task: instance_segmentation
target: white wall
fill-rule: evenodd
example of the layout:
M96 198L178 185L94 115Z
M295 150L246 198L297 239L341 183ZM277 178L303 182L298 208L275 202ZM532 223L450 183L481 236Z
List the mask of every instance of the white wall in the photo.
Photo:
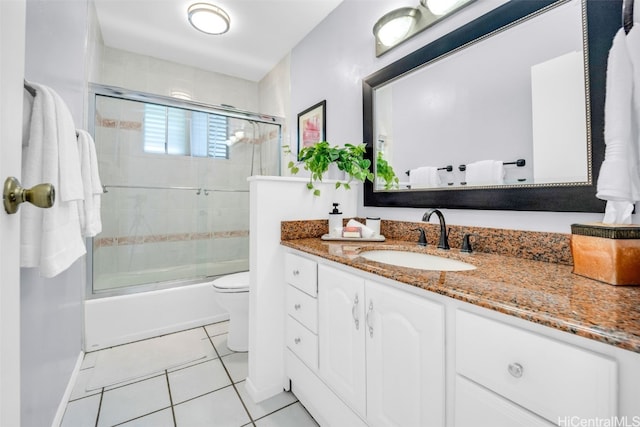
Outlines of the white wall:
M416 2L405 0L373 0L365 2L358 0L345 0L291 52L291 109L288 116L290 140L295 142L297 113L326 98L327 104L327 140L333 144L356 143L362 142L362 79L374 72L448 32L502 4L505 0L490 0L475 2L455 15L440 23L379 58L375 58L372 28L378 18L392 9L403 6L415 6ZM602 219L602 214L460 210L445 210L448 222L454 224L568 233L572 223L598 221ZM364 207L361 200L358 212L359 216L375 215L389 219L419 221L425 209ZM637 214L634 222L640 222Z
M281 177L252 177L250 181L251 225L250 243L249 370L246 385L248 392L255 401L260 401L282 392L284 377L284 320L285 314L284 263L283 248L280 244L281 221L303 219L327 219L333 203L338 203L345 217L355 216L356 204L360 191L360 186L354 186L351 190L335 189L335 181L326 181L317 185L321 192L320 196L315 196L306 187L306 179Z
M22 426L44 426L52 423L81 350L82 332L82 305L86 280L85 257L81 257L66 271L51 279L42 279L36 269L21 269L21 406ZM87 24L87 0L27 0L26 29L25 79L50 86L60 94L70 109L77 127L85 127L85 47Z
M259 112L279 117L286 117L288 113L291 109L290 104L290 55L286 55L259 83ZM282 146L291 144L290 139L289 124L285 121L282 128ZM288 156L284 155L283 150L280 150L280 175L287 175L286 170L286 162L288 162Z
M192 100L215 105L226 104L242 110L251 111L258 111L258 84L251 81L211 72L151 57L102 46L102 60L97 73L93 74L100 79L91 83L99 83L158 95L173 96L178 92L187 94Z

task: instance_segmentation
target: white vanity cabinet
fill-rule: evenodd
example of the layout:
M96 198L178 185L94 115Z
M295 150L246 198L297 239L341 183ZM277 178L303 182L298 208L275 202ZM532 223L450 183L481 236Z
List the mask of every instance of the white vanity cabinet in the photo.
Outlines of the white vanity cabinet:
M618 406L617 399L618 387L616 362L611 358L465 311L457 309L456 314L455 342L456 374L477 383L477 390L483 387L533 413L554 423L567 417L576 417L580 419L610 419L616 415ZM476 409L477 402L467 398L472 388L457 378L456 383L456 426L470 425L457 419L466 420ZM493 411L503 414L517 412L517 408L508 409L506 405L497 405L493 407L485 406L481 409L484 419Z
M322 426L473 427L553 426L596 420L640 421L640 355L635 353L493 311L451 298L417 289L321 258L286 252L287 299L285 368L295 394Z
M326 265L319 265L318 278L320 376L335 393L372 426L444 426L444 309L442 305L410 294L387 285L377 283Z
M285 278L288 284L286 292L286 307L287 313L285 338L287 347L308 367L315 371L318 367L318 312L316 296L317 290L317 262L292 254L286 254L285 259Z

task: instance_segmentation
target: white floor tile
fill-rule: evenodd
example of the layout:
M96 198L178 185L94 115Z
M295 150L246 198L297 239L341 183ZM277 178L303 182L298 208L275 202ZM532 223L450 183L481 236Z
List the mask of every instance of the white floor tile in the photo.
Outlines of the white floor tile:
M153 378L119 388L104 392L102 402L99 419L98 427L109 426L127 421L158 410L170 407L170 402L168 388L165 375Z
M174 407L177 427L208 427L212 426L219 427L239 427L251 422L238 396L233 387L230 386L225 388L198 398L179 404Z
M260 419L255 422L256 427L318 427L318 425L301 404L297 402L263 418Z
M87 387L89 380L93 374L93 368L89 368L78 371L75 384L69 399L71 401L92 395L101 393L103 389L99 389L87 391Z
M209 325L206 325L205 327L207 334L211 337L228 333L229 321L222 321L224 322L220 322Z
M68 403L60 427L95 426L96 421L100 404L100 396L99 394L70 402Z
M193 366L169 373L169 381L172 400L174 404L180 403L184 401L230 385L231 382L220 360L217 359L205 362Z
M236 384L237 391L248 410L252 418L255 419L261 418L286 406L297 401L297 398L290 392L283 392L273 397L258 403L253 402L253 401L245 389L245 381Z
M222 358L222 361L227 369L234 383L236 383L245 380L248 374L248 353L232 353Z
M227 334L223 334L217 336L211 337L211 341L212 341L220 357L221 357L234 353L227 346Z
M125 427L175 427L172 410L169 408L136 419L119 425Z

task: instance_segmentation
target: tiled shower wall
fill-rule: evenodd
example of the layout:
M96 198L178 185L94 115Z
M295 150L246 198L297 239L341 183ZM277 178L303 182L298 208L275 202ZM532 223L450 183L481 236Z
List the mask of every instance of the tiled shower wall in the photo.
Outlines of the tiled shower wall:
M94 292L133 285L222 274L248 269L249 198L247 177L252 173L258 173L278 175L278 134L276 125L260 125L259 144L239 142L230 147L229 159L219 159L145 153L143 149L143 103L97 96L95 137L102 183L107 186L107 191L102 197L102 210L103 232L94 239L93 265L94 275ZM244 127L251 141L253 126L236 119L231 119L230 128ZM195 187L202 190L119 188L115 186L180 187Z

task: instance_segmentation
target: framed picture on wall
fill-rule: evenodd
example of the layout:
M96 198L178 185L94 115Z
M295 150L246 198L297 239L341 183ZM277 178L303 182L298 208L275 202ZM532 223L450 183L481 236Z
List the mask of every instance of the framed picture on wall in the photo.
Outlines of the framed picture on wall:
M298 114L298 154L302 148L314 145L315 143L326 140L326 99Z

